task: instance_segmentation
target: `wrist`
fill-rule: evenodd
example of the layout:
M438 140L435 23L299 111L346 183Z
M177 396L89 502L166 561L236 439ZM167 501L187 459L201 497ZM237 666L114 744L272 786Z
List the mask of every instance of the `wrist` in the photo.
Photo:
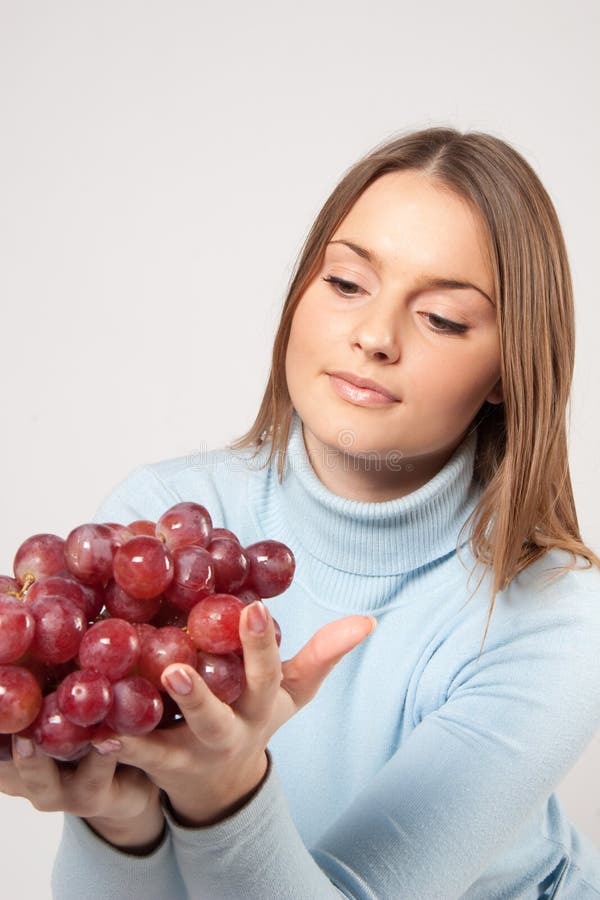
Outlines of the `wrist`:
M249 803L258 791L266 779L270 769L270 757L267 750L263 752L254 764L243 773L238 772L235 783L230 785L223 779L213 779L212 789L203 793L201 797L179 796L170 792L162 791L164 806L177 825L191 828L210 827L228 818Z
M157 790L143 812L129 818L115 818L100 816L90 817L83 819L98 836L118 849L137 855L146 855L154 850L161 843L166 824L163 812L160 803L160 798Z

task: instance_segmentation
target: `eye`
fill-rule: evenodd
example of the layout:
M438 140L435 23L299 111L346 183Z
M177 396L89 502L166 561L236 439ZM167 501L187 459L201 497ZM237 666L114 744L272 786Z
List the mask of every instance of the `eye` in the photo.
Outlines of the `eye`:
M434 314L420 313L429 320L429 326L435 333L458 334L463 334L468 330L468 326L467 326L444 319Z
M330 275L328 276L323 276L322 280L332 285L335 292L344 296L357 296L362 289L354 283L342 279L335 276Z

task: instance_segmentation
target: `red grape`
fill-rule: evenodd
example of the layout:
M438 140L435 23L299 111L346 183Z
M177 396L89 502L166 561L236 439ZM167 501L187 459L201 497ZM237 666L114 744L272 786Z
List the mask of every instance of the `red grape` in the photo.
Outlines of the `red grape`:
M295 561L292 551L283 543L272 540L263 540L244 548L250 564L250 570L244 586L255 590L261 598L269 598L280 594L288 588L293 578L295 567Z
M212 653L227 653L239 649L241 645L239 634L239 626L240 614L244 607L244 603L231 594L219 593L207 597L199 602L189 613L187 626L190 637L194 643L199 649Z
M22 543L16 553L13 566L15 576L19 583L23 584L27 575L37 579L57 574L65 569L65 541L57 535L51 534L37 534L30 537Z
M161 596L143 600L139 600L128 595L115 581L111 581L105 590L105 605L110 616L123 619L133 623L149 622L159 611L161 604Z
M215 538L208 546L208 550L213 560L215 572L215 592L235 593L243 584L249 571L249 560L239 542L226 538Z
M90 669L105 675L110 681L114 682L126 675L136 663L140 652L140 640L134 625L124 620L117 618L108 618L92 625L82 639L79 651L79 661L81 668Z
M0 733L0 761L8 761L12 759L12 739L10 734L6 734Z
M21 731L33 722L38 714L42 705L42 694L38 682L32 673L25 667L14 665L1 665L0 670L0 733L13 733Z
M110 709L112 702L112 691L111 684L107 678L99 673L91 670L83 669L72 672L66 676L58 686L56 692L58 707L68 720L75 724L85 727L93 725L102 721Z
M152 634L148 633L141 638L141 648L137 668L139 675L147 679L160 690L164 690L160 677L165 667L173 663L184 663L192 666L196 666L197 651L193 642L189 636L179 628L171 626L167 626L159 629L154 629Z
M20 658L27 650L33 639L35 624L34 619L23 602L14 597L4 594L0 594L0 664L12 663Z
M179 547L173 551L174 576L172 582L165 592L166 599L176 607L188 612L199 600L215 591L215 567L210 553L202 547L196 546Z
M85 614L77 604L65 597L57 596L40 596L26 607L35 620L35 630L28 653L45 663L64 663L74 658L78 653L81 641L87 629Z
M170 552L159 539L141 535L130 539L116 551L113 562L113 573L115 581L130 596L140 600L153 598L163 593L172 581L173 575L173 564Z
M100 524L85 524L77 527L71 531L66 540L65 558L69 571L85 584L106 584L111 578L114 552L117 545L117 539L112 529L106 525Z
M43 578L34 582L26 591L24 599L28 605L40 597L57 596L71 600L83 611L88 619L88 602L85 586L71 576L61 576L57 575Z
M156 537L156 524L149 520L141 520L136 520L128 525L127 529L131 536L142 535Z
M203 651L198 651L196 668L213 693L224 703L231 704L238 699L246 684L243 662L236 653L214 654Z
M246 605L248 605L261 599L259 595L253 590L245 587L240 589L235 592L236 596Z
M193 545L203 547L208 545L212 528L212 521L207 509L203 506L192 502L181 502L174 505L161 516L156 525L156 535L164 541L171 551L179 547Z
M212 529L211 536L211 541L218 538L223 538L228 539L241 544L238 538L233 531L226 528L217 527Z
M45 697L40 712L32 726L33 739L45 754L56 759L69 761L80 758L89 748L94 729L80 726L70 721L61 711L58 705L56 691Z
M113 705L105 720L106 725L113 729L117 733L125 735L142 735L151 731L158 725L163 713L163 703L157 688L144 678L139 676L132 676L116 681L113 685Z

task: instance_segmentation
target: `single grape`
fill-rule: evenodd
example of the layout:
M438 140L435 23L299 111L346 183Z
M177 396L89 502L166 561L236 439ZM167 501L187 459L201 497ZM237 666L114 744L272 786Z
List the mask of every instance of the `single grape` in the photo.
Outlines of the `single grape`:
M163 713L163 704L158 689L146 679L140 676L129 676L113 683L113 705L105 720L106 725L113 729L116 733L124 735L141 735L152 731L159 723Z
M147 633L141 637L141 647L137 667L138 674L148 680L160 690L164 690L160 679L164 668L173 663L184 663L192 666L196 666L197 651L193 642L189 636L179 628L171 626L153 629L153 633Z
M58 706L61 711L70 722L85 727L93 725L102 721L110 710L112 702L112 691L111 684L107 678L99 673L91 670L82 669L72 672L63 679L56 689L56 694Z
M87 620L89 603L85 586L72 576L55 575L36 580L25 593L24 600L27 605L40 597L57 596L71 600L83 611Z
M156 524L149 520L142 520L136 520L128 525L127 529L131 536L141 535L149 536L153 537L156 536Z
M165 542L171 551L179 547L193 545L203 547L208 545L212 528L212 521L210 515L205 507L193 502L181 502L174 505L161 516L156 525L156 536Z
M62 713L58 705L56 691L45 697L40 712L32 726L33 739L45 754L59 760L70 761L80 758L89 749L93 731L91 727L83 727L72 722Z
M118 548L114 556L113 567L114 579L123 590L132 597L141 600L156 597L163 593L173 580L173 564L170 552L159 539L141 535L134 537Z
M295 569L295 559L291 550L283 543L271 540L263 540L248 546L244 548L249 561L250 567L247 579L243 586L255 590L261 598L269 598L280 594L288 588L292 581Z
M228 539L241 544L238 538L233 531L226 528L218 527L212 529L211 536L211 541L218 538L223 538Z
M87 629L85 614L78 605L64 596L40 596L26 606L35 621L35 630L29 649L31 655L45 663L64 663L74 658L78 653L81 641Z
M30 537L20 545L15 556L13 565L15 577L21 586L24 582L28 574L36 579L57 574L65 568L65 541L57 535L51 534L37 534Z
M127 674L137 662L140 650L140 640L134 625L124 620L117 618L108 618L92 625L82 639L79 651L79 664L82 669L90 669L105 675L111 682L115 682Z
M35 626L34 619L23 602L12 596L2 593L0 597L0 664L12 663L19 659L28 649L33 639Z
M235 593L243 584L248 574L250 566L248 558L238 541L227 538L217 538L211 540L207 548L213 561L215 572L215 591L221 593Z
M117 546L117 539L112 529L106 525L90 523L81 525L72 530L68 536L66 542L65 557L68 570L85 584L106 584L112 576L113 557Z
M25 728L35 720L42 706L42 694L38 682L32 673L25 667L14 665L1 665L0 670L0 733L9 734L18 732Z
M201 599L215 591L215 567L210 553L202 547L196 546L177 547L173 552L174 575L171 583L165 591L165 596L172 605L187 612Z
M242 693L246 682L243 662L235 652L223 654L214 654L199 650L197 654L197 670L212 691L222 702L230 704L236 701Z
M228 653L239 649L241 645L239 634L239 625L240 615L245 605L236 597L230 594L218 593L207 597L199 602L189 613L187 626L189 635L194 643L199 649L212 653Z
M123 619L132 623L149 622L159 611L161 604L161 596L143 600L139 600L128 595L114 580L107 585L105 592L105 605L110 616Z

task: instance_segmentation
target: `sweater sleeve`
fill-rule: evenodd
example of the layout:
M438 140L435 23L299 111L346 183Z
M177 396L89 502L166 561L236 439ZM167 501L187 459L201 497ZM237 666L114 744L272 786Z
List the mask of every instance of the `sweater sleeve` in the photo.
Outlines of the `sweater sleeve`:
M51 880L52 896L56 900L73 900L91 896L98 900L168 900L187 900L187 895L174 855L170 831L167 827L160 845L150 854L141 856L121 851L104 841L81 818L65 813L62 837L54 863Z
M276 769L273 765L258 794L246 806L224 822L205 828L182 828L167 812L176 858L190 898L265 900L327 900L341 896L363 900L429 900L433 897L459 898L514 841L529 815L544 802L586 747L600 721L600 623L598 594L588 594L565 604L549 619L516 615L480 657L465 661L453 677L440 708L425 717L376 776L311 850L304 846L291 817Z

